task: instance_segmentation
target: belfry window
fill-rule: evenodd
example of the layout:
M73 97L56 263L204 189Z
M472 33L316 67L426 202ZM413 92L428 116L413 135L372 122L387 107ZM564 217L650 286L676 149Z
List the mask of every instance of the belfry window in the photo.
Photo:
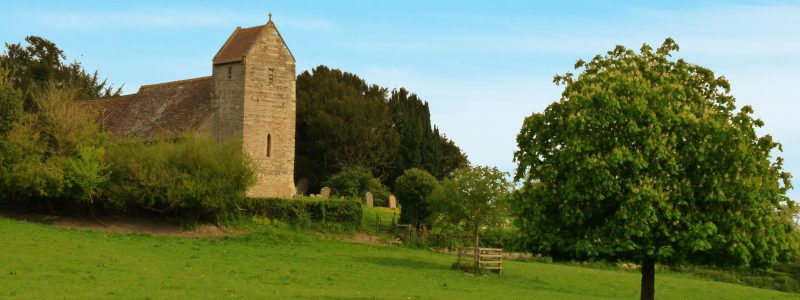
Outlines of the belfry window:
M271 155L271 136L272 135L268 134L267 139L267 146L266 150L267 155L265 156L270 157Z
M269 68L268 78L268 82L269 84L273 84L274 82L274 68Z
M231 80L232 76L232 67L229 66L227 70L227 79L230 80Z

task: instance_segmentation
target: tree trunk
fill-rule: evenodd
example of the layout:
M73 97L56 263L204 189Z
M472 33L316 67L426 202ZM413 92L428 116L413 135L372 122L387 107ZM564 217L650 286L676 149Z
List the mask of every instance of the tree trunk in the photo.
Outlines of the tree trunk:
M641 269L642 274L641 283L641 293L640 300L654 300L654 276L655 271L654 267L655 263L655 259L647 258L643 260Z
M480 209L478 208L475 215L474 234L475 245L473 246L475 247L474 262L475 273L477 274L480 270L480 255L479 257L480 251L480 243L479 234L480 226L478 221L480 214Z
M479 228L476 226L474 233L474 239L475 243L474 252L474 270L476 274L480 271L480 267L479 260L480 262L480 257L479 255L480 251L479 246L480 248L479 239Z

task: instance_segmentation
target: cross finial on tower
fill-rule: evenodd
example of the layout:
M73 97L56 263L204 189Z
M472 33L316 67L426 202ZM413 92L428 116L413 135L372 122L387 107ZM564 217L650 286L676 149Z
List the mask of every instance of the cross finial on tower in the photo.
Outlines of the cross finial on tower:
M272 21L272 13L270 12L268 13L269 21Z

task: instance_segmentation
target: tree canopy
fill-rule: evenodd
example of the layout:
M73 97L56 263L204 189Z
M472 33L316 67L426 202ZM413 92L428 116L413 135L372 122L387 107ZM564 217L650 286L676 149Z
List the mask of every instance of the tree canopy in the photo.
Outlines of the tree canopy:
M519 149L514 156L518 166L515 178L523 183L514 200L518 224L525 243L530 250L565 258L601 258L631 260L643 263L642 298L653 298L653 264L689 262L722 265L767 266L796 255L798 250L797 232L790 219L797 206L785 193L791 188L790 175L782 169L782 158L772 158L773 151L782 149L769 135L759 136L754 130L765 123L752 117L753 108L745 106L737 111L728 81L706 68L670 58L679 46L668 38L657 50L643 44L639 53L620 46L587 62L579 60L574 67L581 72L577 77L570 73L555 77L554 82L565 87L560 100L526 118L517 139Z
M378 179L374 178L370 172L358 167L354 167L336 173L326 180L325 185L331 188L334 195L352 198L363 198L367 192L373 193L375 204L385 205L389 194L387 189L382 185Z
M388 89L377 85L370 85L356 75L319 65L310 72L302 72L297 79L297 121L295 170L297 179L308 178L311 191L319 190L321 184L331 176L343 170L357 167L366 169L383 182L391 186L396 178L409 168L422 168L440 178L450 174L455 169L466 164L467 158L460 149L431 125L428 104L404 89L392 91L390 99Z
M429 224L429 217L431 213L429 199L428 199L432 192L438 185L438 181L429 173L424 170L416 168L405 170L404 174L397 178L394 191L398 198L399 204L402 206L399 223L411 224L418 228L425 224Z
M79 62L75 61L70 63L66 62L66 54L52 42L44 38L36 36L28 36L25 38L26 46L21 43L13 44L6 43L6 52L0 55L0 65L11 71L12 84L26 93L26 105L28 109L34 106L31 91L38 88L43 88L51 83L57 88L69 88L75 90L76 99L94 99L121 95L121 88L115 88L105 80L100 81L97 71L90 73L85 70Z
M406 170L412 168L421 168L426 170L437 178L441 179L449 175L458 168L466 166L468 162L465 154L456 146L454 142L441 134L436 126L431 127L430 115L428 103L423 101L416 95L402 88L393 91L389 102L392 112L393 124L399 135L400 139L399 148L395 157L395 166L390 178L390 182L399 176Z
M335 173L353 167L365 168L380 178L386 178L392 166L393 159L399 140L397 133L392 127L391 111L385 99L388 90L376 85L368 85L364 80L352 74L319 66L311 72L302 72L297 79L297 120L295 169L297 178L307 177L313 190L318 190L322 182Z
M513 186L506 178L507 174L494 167L476 166L468 166L455 171L450 178L446 178L434 189L429 198L430 207L434 219L438 222L447 224L452 228L457 228L462 232L471 232L476 247L480 247L480 230L484 227L497 227L505 224L508 217L508 197L512 190Z

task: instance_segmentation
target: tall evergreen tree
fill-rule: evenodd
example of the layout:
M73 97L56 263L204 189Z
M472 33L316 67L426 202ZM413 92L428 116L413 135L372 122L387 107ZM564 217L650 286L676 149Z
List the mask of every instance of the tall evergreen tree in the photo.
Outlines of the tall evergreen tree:
M450 140L443 136L436 127L431 127L429 104L423 101L416 95L402 88L392 92L392 96L389 101L392 111L394 126L400 137L400 146L397 155L395 168L391 180L401 175L405 170L412 168L419 168L424 169L439 179L444 178L460 167L468 165L466 155Z
M306 71L299 75L297 81L297 102L296 177L301 178L308 178L311 191L317 190L325 179L342 170L354 167L364 167L378 177L385 179L393 165L394 158L399 141L397 133L392 127L390 110L386 101L387 89L374 85L368 85L364 80L353 74L320 66L310 72Z
M295 172L297 179L307 178L311 192L318 190L323 182L335 173L354 167L365 168L389 186L407 169L416 168L424 169L438 178L443 178L458 168L467 165L467 158L454 142L442 135L437 128L431 126L429 105L405 89L393 90L390 98L388 89L367 83L356 75L320 65L311 71L301 73L297 80L297 126Z

